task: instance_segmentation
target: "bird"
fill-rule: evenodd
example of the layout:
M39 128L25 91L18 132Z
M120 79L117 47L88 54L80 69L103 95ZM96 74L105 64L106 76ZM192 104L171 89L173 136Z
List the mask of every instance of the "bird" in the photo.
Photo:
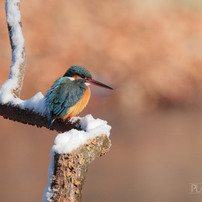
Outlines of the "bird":
M62 118L63 120L70 119L80 113L86 106L89 100L91 95L91 91L89 87L90 84L109 89L113 90L114 89L100 82L93 79L89 71L85 68L81 66L77 65L72 65L65 73L64 75L57 80L55 82L52 86L47 92L45 99L45 105L47 114L48 124L48 128L50 128L54 121L58 118Z

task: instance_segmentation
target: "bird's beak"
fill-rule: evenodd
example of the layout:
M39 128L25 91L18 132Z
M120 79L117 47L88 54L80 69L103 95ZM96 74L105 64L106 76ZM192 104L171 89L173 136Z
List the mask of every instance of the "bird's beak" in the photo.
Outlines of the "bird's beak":
M100 87L107 88L112 90L114 89L98 81L91 79L86 81L89 83Z

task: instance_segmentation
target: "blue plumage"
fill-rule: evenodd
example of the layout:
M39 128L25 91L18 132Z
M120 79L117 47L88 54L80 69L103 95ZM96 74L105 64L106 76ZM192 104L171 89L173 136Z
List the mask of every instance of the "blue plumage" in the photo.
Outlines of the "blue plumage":
M72 81L67 77L63 77L58 79L47 93L45 97L45 101L46 105L47 115L49 122L48 127L50 127L54 121L54 117L58 117L62 115L65 115L70 107L74 105L80 100L84 93L86 88L87 88L82 79Z

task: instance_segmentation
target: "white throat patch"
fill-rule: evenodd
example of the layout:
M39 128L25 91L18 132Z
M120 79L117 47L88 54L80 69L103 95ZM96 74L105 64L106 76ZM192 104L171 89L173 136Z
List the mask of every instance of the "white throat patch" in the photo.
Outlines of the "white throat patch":
M85 83L86 86L92 85L90 83L86 82Z

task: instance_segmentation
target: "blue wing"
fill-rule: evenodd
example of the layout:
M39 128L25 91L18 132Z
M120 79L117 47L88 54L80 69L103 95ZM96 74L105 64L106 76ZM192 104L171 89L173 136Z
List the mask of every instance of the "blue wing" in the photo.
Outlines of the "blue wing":
M54 119L52 118L57 117L66 114L68 109L79 101L83 95L85 91L85 88L82 88L78 85L70 80L66 77L61 77L63 78L58 79L47 93L46 96L46 105L47 115L49 122L48 128L49 127L53 124Z

